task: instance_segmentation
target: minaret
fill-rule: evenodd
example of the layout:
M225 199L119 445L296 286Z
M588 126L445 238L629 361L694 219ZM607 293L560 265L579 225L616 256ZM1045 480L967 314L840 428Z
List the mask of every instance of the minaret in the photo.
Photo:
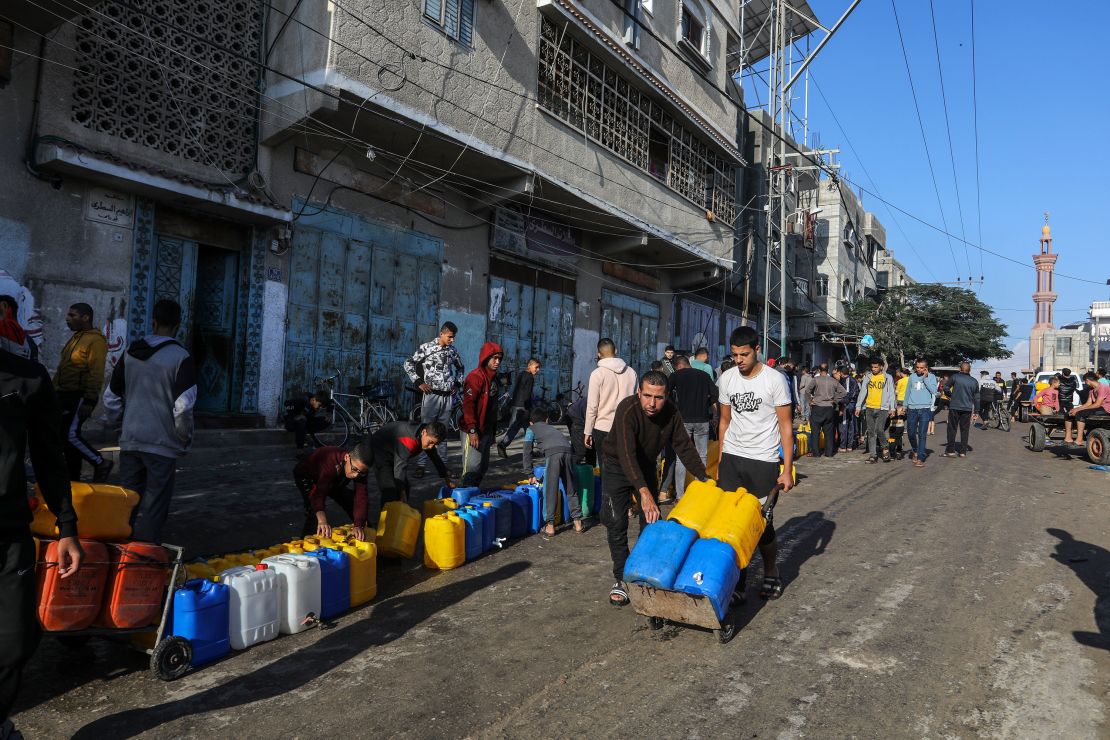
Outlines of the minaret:
M1058 255L1052 253L1052 237L1048 220L1049 214L1045 211L1045 222L1040 240L1040 253L1033 255L1036 272L1036 285L1033 299L1035 306L1035 322L1030 334L1030 368L1035 369L1041 367L1043 355L1043 335L1045 331L1053 329L1053 304L1057 298L1054 288L1053 276L1055 263Z

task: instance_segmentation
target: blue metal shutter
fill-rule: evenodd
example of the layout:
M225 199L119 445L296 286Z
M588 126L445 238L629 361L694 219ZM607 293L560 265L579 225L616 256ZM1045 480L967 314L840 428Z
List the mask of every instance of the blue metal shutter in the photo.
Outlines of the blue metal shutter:
M459 22L460 0L445 0L445 4L446 10L443 23L443 27L446 33L453 38L459 38Z
M438 24L443 24L443 11L442 0L425 0L424 5L424 15Z

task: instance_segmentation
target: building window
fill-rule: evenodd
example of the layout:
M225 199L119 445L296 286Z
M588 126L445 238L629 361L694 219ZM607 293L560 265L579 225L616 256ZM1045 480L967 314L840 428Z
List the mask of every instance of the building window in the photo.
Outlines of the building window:
M255 90L259 77L258 65L250 61L258 56L263 34L263 4L257 0L227 0L218 4L188 3L141 3L141 10L119 2L105 2L76 21L74 70L70 113L72 122L99 134L207 166L229 175L247 175L255 165L256 143L253 128L243 123L257 113L244 89Z
M841 290L841 300L846 302L851 300L851 285L849 280L845 279L842 285Z
M829 278L827 275L819 274L816 280L816 295L819 297L827 297L829 294Z
M1069 355L1072 351L1072 339L1069 337L1056 337L1056 355Z
M670 114L560 28L544 18L542 22L539 62L540 107L660 181L701 208L713 211L717 221L733 228L737 213L735 198L735 167L675 119Z
M679 43L697 53L703 63L709 63L710 51L711 23L711 16L694 0L682 0L679 21Z
M467 46L471 46L473 35L475 7L474 0L424 0L424 17L437 26L448 36Z

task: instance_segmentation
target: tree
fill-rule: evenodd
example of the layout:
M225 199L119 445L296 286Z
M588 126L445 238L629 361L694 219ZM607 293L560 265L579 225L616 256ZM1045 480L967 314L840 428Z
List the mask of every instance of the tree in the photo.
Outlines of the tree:
M973 361L991 358L1009 358L1012 354L1002 342L1007 329L994 315L992 309L968 289L931 284L913 284L890 289L877 301L869 299L858 301L848 307L846 329L853 334L870 334L876 341L875 349L886 359L897 356L902 366L906 366L906 358L926 357L932 364L953 365L965 360Z

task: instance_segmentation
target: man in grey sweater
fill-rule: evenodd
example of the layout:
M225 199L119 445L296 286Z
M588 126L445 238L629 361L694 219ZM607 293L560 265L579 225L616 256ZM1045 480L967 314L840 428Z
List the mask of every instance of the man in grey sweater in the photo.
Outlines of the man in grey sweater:
M836 409L846 394L845 388L835 379L828 374L828 364L821 364L809 385L807 401L810 409L810 420L812 425L811 454L816 457L826 456L831 457L835 454L836 448L835 432L836 428ZM825 437L824 450L819 445L822 431Z
M949 399L949 411L947 427L947 445L942 457L965 457L968 449L968 441L971 423L976 418L980 403L980 386L970 374L970 363L964 362L959 365L960 372L953 375L945 385L945 392ZM960 436L959 448L956 445L956 436L958 428Z
M114 369L103 399L109 425L120 430L120 486L140 493L140 502L132 516L133 539L158 543L168 513L173 492L176 461L188 451L193 435L193 409L197 394L195 369L192 357L174 338L181 322L181 307L172 300L159 300L153 309L153 333L131 345Z

